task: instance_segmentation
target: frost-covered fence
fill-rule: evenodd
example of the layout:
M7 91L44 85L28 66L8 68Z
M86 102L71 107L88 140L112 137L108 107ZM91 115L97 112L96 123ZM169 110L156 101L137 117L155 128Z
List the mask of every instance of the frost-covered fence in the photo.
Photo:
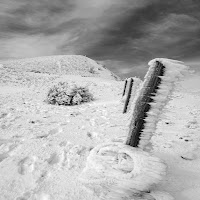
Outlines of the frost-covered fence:
M95 147L91 150L85 167L80 175L79 179L85 187L95 194L100 200L119 200L126 199L145 200L149 199L156 200L175 200L170 194L160 191L156 191L155 186L166 176L166 166L163 161L150 153L146 152L144 148L153 134L162 109L168 101L169 96L174 87L174 83L182 76L182 72L186 67L181 62L167 59L158 58L149 62L149 69L142 83L140 79L134 78L128 108L125 117L131 117L128 137L126 143L118 141L100 144Z
M132 118L130 122L128 136L126 141L126 145L129 145L133 147L139 147L143 149L148 143L152 135L155 131L157 122L158 122L160 114L163 108L166 104L169 96L174 87L174 83L182 76L182 73L187 67L182 64L182 62L168 59L164 59L160 58L161 59L155 59L149 62L149 69L139 90L136 95L133 108L131 112L132 112Z
M133 77L129 77L131 78L126 79L124 85L122 97L122 101L124 102L123 110L123 114L130 115L134 102L135 96L136 98L137 91L138 91L140 86L142 82L139 78Z
M132 119L130 125L128 136L126 143L128 145L135 147L137 147L139 143L140 136L142 131L145 127L145 122L146 124L145 118L147 117L147 113L150 109L151 107L150 103L154 101L153 100L152 97L155 96L158 88L161 83L161 79L160 76L163 76L165 68L161 62L156 61L156 65L154 67L150 68L145 78L142 89L140 91L134 107Z
M124 97L126 91L126 87L127 85L128 79L126 79L124 85L122 97Z
M124 106L123 111L123 113L126 113L128 104L129 104L129 101L131 96L132 86L134 81L133 78L128 78L130 79L126 79L125 82L123 93L123 97L121 98L125 98Z

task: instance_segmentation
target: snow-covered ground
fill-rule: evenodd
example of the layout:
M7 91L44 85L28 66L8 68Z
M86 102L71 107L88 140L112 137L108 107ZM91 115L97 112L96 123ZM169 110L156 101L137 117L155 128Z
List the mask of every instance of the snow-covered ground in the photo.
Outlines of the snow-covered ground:
M0 84L0 200L98 200L95 196L84 189L78 178L86 164L86 160L90 152L96 145L119 138L123 138L127 135L130 116L122 113L123 105L121 98L124 82L116 81L110 72L86 57L69 56L64 59L62 55L60 58L48 57L50 70L41 57L30 60L20 60L13 62L3 62L0 68L1 79ZM150 151L155 155L165 161L168 167L168 172L165 180L158 185L156 189L170 193L177 200L199 200L200 192L200 109L200 75L195 74L188 74L180 81L176 83L172 94L160 117L156 131L152 137ZM87 85L95 98L93 102L71 107L50 105L44 102L49 87L62 80L76 83L80 85Z
M168 174L165 181L158 187L167 191L173 195L176 200L196 200L200 199L200 175L199 171L200 167L200 75L191 74L188 75L181 81L176 84L174 91L169 102L162 113L161 118L157 126L157 130L151 139L152 147L153 145L153 153L164 160L168 166Z

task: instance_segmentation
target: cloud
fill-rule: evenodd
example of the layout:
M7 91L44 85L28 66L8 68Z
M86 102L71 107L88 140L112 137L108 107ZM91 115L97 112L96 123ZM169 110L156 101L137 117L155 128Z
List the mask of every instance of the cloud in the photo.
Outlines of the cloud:
M30 2L32 3L22 0L2 0L0 8L0 13L1 17L0 22L1 26L1 31L5 31L22 32L23 34L30 33L35 33L48 31L49 29L58 27L63 26L63 29L67 27L63 25L69 25L71 21L79 21L79 25L84 22L84 25L90 28L96 24L101 22L107 24L114 20L115 18L120 16L121 10L126 10L132 7L138 8L147 2L147 0L135 0L134 3L129 0L100 0L102 1L96 0L48 0L37 0Z
M83 0L37 0L30 2L32 3L22 0L2 0L0 7L0 16L1 14L0 23L1 28L0 35L0 43L3 48L0 54L0 58L7 58L30 57L38 55L60 54L58 53L66 54L69 52L76 54L85 54L87 50L95 46L105 38L105 31L111 28L113 23L122 18L124 13L132 8L137 9L147 4L149 0L136 0L133 2L130 0Z
M73 38L71 34L65 34L60 34L60 35L44 37L44 35L20 35L6 39L2 40L0 40L0 46L2 47L1 54L2 59L10 59L17 58L34 57L50 55L63 54L60 50L60 46L67 41L68 41L68 45L65 50L65 54L75 54L75 50L71 42L77 38Z
M144 74L146 69L144 67L149 60L155 57L168 57L183 60L198 56L200 52L200 41L199 37L200 31L199 15L200 3L192 0L183 1L175 0L162 1L158 0L57 0L36 0L29 2L22 0L1 0L0 7L0 44L2 48L0 52L0 58L18 58L57 54L82 54L97 60L105 60L112 68L116 67L118 72L122 74L134 73L139 75Z
M105 67L106 67L122 78L131 77L138 77L143 78L143 77L146 72L148 68L146 63L141 64L141 63L137 65L132 62L130 62L119 60L103 60L98 62L105 65Z
M194 18L187 15L181 14L169 14L169 15L156 23L152 23L144 27L144 32L147 32L146 36L138 39L134 39L130 42L133 49L139 50L144 51L151 56L162 56L179 57L192 56L190 51L193 47L195 42L200 42L198 38L198 34L200 31L199 25L200 21Z
M27 34L40 33L44 31L49 28L57 26L68 18L68 14L73 10L73 7L69 1L59 0L54 1L38 0L33 1L30 3L26 1L20 0L7 1L3 0L3 4L2 2L0 12L2 16L0 20L1 27L1 31L18 33Z
M108 59L114 59L126 61L134 66L144 65L151 59L158 57L166 57L184 60L188 58L197 56L200 52L200 41L199 37L200 31L199 18L195 16L196 12L184 14L184 12L178 12L178 6L174 5L169 8L165 5L158 5L156 1L154 4L150 4L136 10L130 15L126 16L122 21L118 21L106 32L103 40L97 44L98 48L90 48L88 52L89 55L99 58ZM162 8L162 12L159 12L159 8ZM103 57L102 52L104 52Z

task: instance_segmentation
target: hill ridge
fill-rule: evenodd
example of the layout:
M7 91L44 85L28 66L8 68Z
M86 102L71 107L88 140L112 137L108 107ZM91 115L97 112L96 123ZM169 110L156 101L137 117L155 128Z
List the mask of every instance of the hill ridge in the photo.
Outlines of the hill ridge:
M26 58L11 60L1 61L1 63L4 67L13 68L18 71L22 71L40 73L56 74L69 75L80 75L84 77L99 77L107 79L116 80L121 80L121 78L102 65L91 59L85 56L81 55L53 55L51 56L44 56L40 57Z

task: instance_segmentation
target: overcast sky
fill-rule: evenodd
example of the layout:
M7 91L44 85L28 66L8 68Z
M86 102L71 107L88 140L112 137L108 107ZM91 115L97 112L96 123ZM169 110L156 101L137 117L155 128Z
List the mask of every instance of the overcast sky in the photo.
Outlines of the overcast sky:
M147 69L144 67L150 59L157 57L166 57L191 62L198 62L200 53L200 0L31 0L0 0L0 59L7 59L20 58L59 54L78 54L85 55L91 58L104 61L108 67L120 75L130 76L134 75L139 76L143 76Z

